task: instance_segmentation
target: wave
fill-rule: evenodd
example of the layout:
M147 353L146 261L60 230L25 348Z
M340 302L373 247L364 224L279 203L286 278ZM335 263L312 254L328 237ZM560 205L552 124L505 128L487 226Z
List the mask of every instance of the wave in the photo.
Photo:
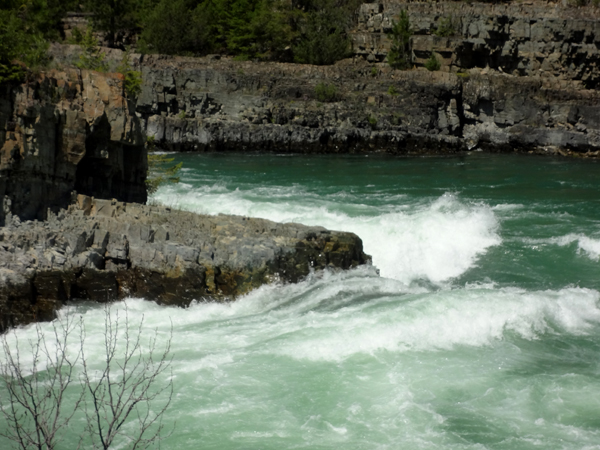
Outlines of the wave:
M534 292L503 290L498 291L476 290L461 290L441 291L434 294L408 296L380 309L373 307L359 315L347 313L342 320L336 320L332 317L322 317L318 326L313 325L309 335L301 326L294 332L286 333L286 339L272 351L295 359L341 361L359 354L376 356L382 352L396 353L450 350L459 346L480 347L492 345L513 335L529 340L535 340L547 333L565 333L573 335L585 335L596 329L600 323L599 292L591 290L568 288L558 291L546 291Z
M177 351L186 354L191 361L184 364L187 371L226 364L233 361L231 354L255 352L308 360L341 361L359 354L376 356L382 352L402 353L450 350L458 346L483 347L508 339L536 340L547 334L585 335L596 332L600 323L600 291L571 287L559 290L531 291L514 288L495 288L491 285L470 285L465 288L435 290L407 285L399 281L377 277L373 268L361 268L343 273L323 272L297 284L264 286L233 303L196 303L186 309L162 307L136 298L117 304L113 308L127 308L130 321L136 323L144 317L148 327L165 334L172 324L176 334ZM77 307L64 310L63 314L80 314L91 328L88 333L92 342L101 343L102 308Z
M590 259L596 261L600 260L600 239L590 237L584 234L579 234L571 233L566 235L542 239L534 239L526 238L522 240L527 244L534 245L556 245L561 247L565 247L577 242L577 252L584 255Z
M488 248L500 244L499 223L492 208L484 204L470 204L461 200L458 196L448 193L434 199L411 201L403 196L381 194L355 196L351 193L343 195L338 191L327 195L317 195L300 186L282 187L261 187L248 190L231 190L220 184L191 189L186 186L169 187L161 190L154 200L165 204L179 206L185 209L201 213L212 214L224 213L264 218L280 222L295 222L311 225L320 225L330 229L354 232L363 240L365 251L373 256L373 263L381 270L381 275L408 283L412 281L425 279L435 283L443 283L466 272Z

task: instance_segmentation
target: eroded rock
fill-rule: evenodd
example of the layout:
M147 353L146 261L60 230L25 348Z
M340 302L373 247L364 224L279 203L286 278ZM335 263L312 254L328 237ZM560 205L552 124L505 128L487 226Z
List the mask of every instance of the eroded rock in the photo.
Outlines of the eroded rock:
M308 275L311 270L334 269L348 269L369 262L371 258L363 252L361 240L354 234L291 223L281 224L262 219L226 215L208 216L161 207L94 199L79 194L75 204L42 222L23 222L0 228L0 323L3 327L51 318L55 310L67 301L83 299L104 302L129 296L138 296L164 304L185 306L194 300L222 301L234 298L272 281L296 282Z
M48 207L55 211L68 205L71 201L70 195L73 190L103 198L116 198L123 201L146 202L145 180L147 167L144 136L138 119L134 114L132 106L123 95L123 76L119 74L103 74L88 70L69 69L43 73L35 80L16 86L3 86L0 95L0 198L4 201L0 212L0 226L6 214L14 214L23 219L45 219Z

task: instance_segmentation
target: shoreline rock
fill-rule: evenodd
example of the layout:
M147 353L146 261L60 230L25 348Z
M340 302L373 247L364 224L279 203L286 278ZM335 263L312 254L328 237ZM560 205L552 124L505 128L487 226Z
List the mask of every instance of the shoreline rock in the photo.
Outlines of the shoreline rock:
M208 152L253 151L288 153L361 153L382 152L399 155L422 154L449 154L479 149L492 152L514 152L548 154L572 152L595 156L600 149L600 91L584 89L579 82L538 77L521 77L498 72L457 74L422 70L396 71L384 64L371 65L361 60L347 60L330 67L316 67L279 63L259 63L173 57L148 56L142 61L144 84L136 109L146 132L160 147L171 150ZM318 85L331 85L337 96L331 101L320 101L317 92ZM373 77L370 73L373 67L378 71Z
M41 74L34 80L18 85L5 85L0 88L0 202L0 227L4 222L4 215L9 214L18 215L22 220L45 219L48 208L57 211L70 205L72 191L104 198L115 198L124 201L144 203L147 199L145 182L147 169L145 141L140 122L133 109L133 104L125 98L123 90L123 76L119 74L107 74L71 68L63 71L52 70Z
M5 227L0 229L0 329L39 320L51 320L58 309L68 301L85 300L104 302L131 296L144 297L162 304L188 306L193 300L220 301L231 300L267 283L300 281L313 270L346 269L369 263L371 258L363 252L361 239L352 233L334 231L292 223L282 224L262 219L225 215L209 216L163 207L96 199L79 194L76 203L56 215L51 213L45 222L20 222L15 218Z

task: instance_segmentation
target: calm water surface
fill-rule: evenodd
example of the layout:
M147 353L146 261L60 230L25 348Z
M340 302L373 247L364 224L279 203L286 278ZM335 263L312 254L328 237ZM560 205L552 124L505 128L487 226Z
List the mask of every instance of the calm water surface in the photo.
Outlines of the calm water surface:
M268 285L231 304L196 304L187 309L168 308L136 299L126 300L132 322L144 316L147 328L165 332L174 326L173 375L175 394L167 419L176 422L175 433L163 442L163 448L184 449L600 449L600 166L596 162L508 155L480 155L407 159L365 156L187 155L173 155L184 164L181 184L160 189L153 201L197 212L237 214L356 232L363 240L366 252L373 256L373 265L344 273L322 273L296 285ZM90 336L101 332L103 310L88 306L66 309L63 314L83 314ZM88 353L101 357L101 341L88 338ZM33 336L31 327L17 331L21 340Z

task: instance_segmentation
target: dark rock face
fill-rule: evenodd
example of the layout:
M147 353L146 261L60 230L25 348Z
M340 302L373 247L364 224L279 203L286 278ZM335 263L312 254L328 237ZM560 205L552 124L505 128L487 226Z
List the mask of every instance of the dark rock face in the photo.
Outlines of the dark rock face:
M292 64L240 62L218 57L192 58L134 55L131 62L143 72L144 85L136 109L147 135L154 136L159 146L181 151L247 151L352 153L381 151L396 154L449 153L479 149L491 151L520 151L547 154L573 154L595 158L600 150L600 11L592 7L579 8L537 2L497 4L458 2L419 2L392 0L363 4L356 13L356 28L350 32L355 58L327 67ZM387 33L401 10L407 10L413 32L411 43L413 69L405 72L391 70L385 61L391 45ZM76 61L78 50L72 46L54 46L52 52L59 61ZM442 65L442 72L429 72L422 67L433 51ZM319 84L334 86L335 95L325 100L316 92ZM122 59L118 51L108 52L113 63Z
M50 319L65 301L84 299L102 302L130 296L140 296L166 304L186 306L193 300L223 300L232 299L264 284L277 281L296 282L308 275L311 270L352 268L370 261L370 257L363 252L361 240L354 234L295 224L280 224L266 220L235 216L204 216L168 208L94 199L80 194L75 204L42 222L20 222L16 219L0 230L0 328L33 321Z
M14 214L23 219L45 219L48 207L55 211L69 205L73 190L103 198L115 198L125 201L146 202L145 178L147 165L143 134L139 121L123 95L123 76L71 69L64 72L53 71L42 75L36 80L19 86L3 87L0 96L0 199L4 200L0 213L0 225L4 224L5 214Z
M596 157L600 148L600 91L587 89L579 82L549 77L528 77L476 70L463 74L418 70L394 71L385 64L371 65L362 60L347 60L329 68L288 64L240 62L205 58L146 57L142 64L144 88L136 106L149 136L154 136L158 144L174 150L209 151L248 151L353 153L378 151L399 154L444 153L481 149L493 151L523 151L550 154L573 152ZM316 89L320 83L334 85L337 92L336 102L319 101Z

